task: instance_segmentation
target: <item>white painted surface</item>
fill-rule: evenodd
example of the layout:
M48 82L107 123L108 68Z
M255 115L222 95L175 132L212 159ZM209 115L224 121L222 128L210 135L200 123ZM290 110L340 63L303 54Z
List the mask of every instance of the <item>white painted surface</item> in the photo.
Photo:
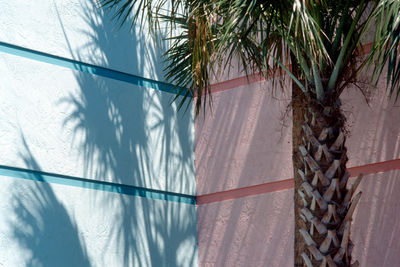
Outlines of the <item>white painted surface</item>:
M0 19L0 41L5 42L39 51L121 71L157 80L163 80L162 71L164 67L161 58L160 46L155 45L146 28L142 29L138 26L131 28L129 23L120 29L118 23L112 20L112 13L106 12L95 4L98 1L76 0L65 0L61 1L49 0L28 1L24 0L15 0L11 1L0 1L0 8L2 15Z
M0 266L54 266L61 267L114 266L118 267L133 266L197 266L198 258L197 250L196 207L192 205L149 199L74 187L50 184L0 176Z
M17 167L79 177L194 195L196 191L194 171L194 120L191 108L185 114L177 111L177 102L170 104L175 95L20 57L0 52L0 165ZM0 266L183 266L198 266L197 237L197 206L180 203L136 197L87 189L0 176ZM95 8L91 1L78 0L56 1L47 0L31 1L0 1L0 41L27 48L157 80L163 80L160 53L145 31L135 27L129 34L129 27L118 28L102 10Z
M0 52L0 71L2 75L0 86L0 130L0 149L7 153L0 153L0 165L26 168L27 164L21 156L21 149L27 146L40 166L42 171L158 189L195 195L193 139L193 115L189 112L177 112L176 103L171 104L174 95L118 81L6 54Z

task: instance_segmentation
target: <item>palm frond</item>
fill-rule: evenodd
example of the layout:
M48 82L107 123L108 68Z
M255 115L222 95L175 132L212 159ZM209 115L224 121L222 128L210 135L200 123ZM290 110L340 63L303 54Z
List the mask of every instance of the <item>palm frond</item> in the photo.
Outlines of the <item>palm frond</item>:
M193 1L191 6L182 14L174 14L174 19L170 16L162 16L164 19L169 21L173 19L177 27L181 29L181 33L168 39L172 41L171 46L165 54L165 58L168 64L165 70L167 79L178 87L186 89L191 94L184 94L178 107L182 107L185 103L189 104L193 99L192 96L196 97L195 110L197 116L202 106L205 110L204 102L207 102L207 97L211 97L210 74L213 70L214 40L214 26L210 23L212 22L211 11L212 6L207 1Z
M356 13L352 21L349 31L346 33L343 45L341 46L339 55L335 63L332 74L330 77L327 90L329 91L333 90L337 86L338 82L338 78L340 73L343 69L343 67L347 65L347 63L350 58L350 55L352 55L355 48L358 44L359 40L356 41L352 47L352 49L349 49L350 42L353 38L355 34L356 28L360 21L367 5L367 3L363 0L362 0L359 5L357 9ZM349 57L346 57L346 54L349 55Z
M396 94L396 101L400 92L400 57L398 53L398 48L400 44L400 2L396 0L381 0L377 5L373 14L376 27L374 34L373 46L368 59L369 66L374 65L373 72L373 79L376 84L383 72L385 66L387 66L387 80L386 85L389 90L390 95Z

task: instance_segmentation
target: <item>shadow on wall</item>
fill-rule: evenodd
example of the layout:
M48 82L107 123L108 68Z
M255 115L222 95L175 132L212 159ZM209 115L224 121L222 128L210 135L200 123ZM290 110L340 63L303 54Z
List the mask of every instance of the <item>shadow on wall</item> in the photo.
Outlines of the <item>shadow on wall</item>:
M16 240L25 251L23 255L27 257L26 259L25 266L58 266L62 267L77 266L91 266L84 241L80 238L78 228L73 218L71 218L63 204L60 202L49 184L40 182L23 182L23 186L15 186L11 192L13 214L13 222L11 223L13 240ZM40 167L33 157L29 148L22 135L22 142L26 151L19 153L28 168L40 170ZM37 180L43 180L42 176L38 175Z
M99 179L110 179L114 182L183 193L194 194L195 188L193 159L192 115L176 113L176 104L171 104L174 95L95 76L76 71L76 78L80 86L79 95L71 95L60 102L67 114L65 125L73 125L75 137L73 145L81 147L87 177ZM197 251L196 214L195 207L183 204L129 197L121 195L110 194L109 199L103 199L102 207L113 209L116 199L119 212L115 214L113 229L108 237L110 243L117 242L119 258L123 258L123 266L197 266ZM120 30L111 20L111 16L86 1L82 1L82 15L90 29L91 41L81 48L90 51L101 51L102 57L98 64L104 66L118 66L119 62L129 60L137 60L137 68L132 70L139 76L147 75L156 80L162 76L158 68L154 68L152 73L146 73L142 68L147 61L154 62L154 66L158 66L161 52L155 50L144 41L147 34L133 27L131 33L126 25ZM80 60L79 52L70 50L75 60ZM68 35L64 35L68 43Z
M389 267L399 265L398 252L400 249L400 241L398 237L400 234L400 230L398 226L400 222L400 210L398 198L400 190L400 170L366 176L360 185L360 189L363 193L353 221L352 235L355 242L354 255L353 257L359 261L361 266L372 267L376 266Z
M199 117L196 123L196 161L198 194L205 194L285 179L292 177L291 158L291 128L282 123L290 124L290 118L281 119L289 102L287 98L290 92L271 94L271 82L267 81L218 93L213 96L214 104L213 115L208 111L207 118ZM288 237L294 227L292 216L293 211L292 190L202 205L198 209L199 239L199 261L201 266L266 266L293 266L293 239Z
M219 93L214 96L214 116L199 120L196 126L196 168L200 168L198 177L198 194L204 194L268 182L293 177L282 170L291 168L291 145L287 146L285 141L290 141L290 127L285 129L282 143L273 132L280 129L276 126L281 118L276 114L285 110L283 105L279 106L266 92L271 86L266 82ZM293 265L293 189L204 205L198 208L199 226L199 260L201 266L265 266L288 266ZM400 243L396 238L399 234L398 225L400 218L397 198L400 188L398 180L400 171L393 171L382 174L368 175L361 184L362 197L356 213L352 231L352 238L355 243L354 258L359 260L362 266L397 266ZM400 124L398 119L399 107L395 107L384 93L384 76L368 108L361 93L352 89L343 94L343 102L350 129L350 136L347 143L350 160L348 166L355 166L395 159L400 157L400 144L399 140Z
M367 175L360 184L360 189L363 193L356 211L352 229L352 238L355 243L354 258L359 260L361 266L389 266L395 266L399 265L398 254L400 243L397 237L400 233L398 227L400 220L398 197L400 190L400 184L399 180L400 170ZM384 89L386 77L382 77L378 84L378 90L374 92L368 106L359 91L355 89L350 90L343 96L350 130L348 141L350 165L354 166L396 159L400 158L400 124L398 118L400 109L398 103L394 103L394 98L390 99Z

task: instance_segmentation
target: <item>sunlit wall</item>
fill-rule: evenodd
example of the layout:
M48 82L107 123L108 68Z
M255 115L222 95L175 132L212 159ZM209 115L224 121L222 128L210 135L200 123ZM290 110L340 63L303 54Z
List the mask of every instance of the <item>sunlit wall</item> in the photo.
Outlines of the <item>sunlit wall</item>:
M52 1L48 0L34 1L15 0L0 3L0 116L0 265L5 266L197 266L197 224L195 200L196 187L194 172L194 120L192 112L177 111L177 103L171 103L175 95L168 92L169 88L163 79L162 44L156 46L145 28L125 26L121 28L111 20L111 16L87 0Z

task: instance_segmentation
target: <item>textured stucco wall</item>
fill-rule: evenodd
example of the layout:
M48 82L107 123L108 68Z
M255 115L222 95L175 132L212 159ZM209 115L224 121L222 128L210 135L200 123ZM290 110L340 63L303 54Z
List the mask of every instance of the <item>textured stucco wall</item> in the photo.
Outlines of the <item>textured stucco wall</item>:
M6 54L1 54L0 69L4 74L0 87L2 100L1 111L2 147L7 153L0 154L0 164L17 167L27 167L20 155L21 147L28 146L44 171L69 175L85 178L121 183L189 194L195 194L193 158L193 120L189 115L177 114L175 105L170 105L173 96L170 94L118 81Z
M0 176L0 252L0 266L57 266L64 267L77 266L81 267L94 266L197 266L197 257L196 210L193 205L136 197L93 190L45 183Z
M394 99L389 99L385 89L386 79L384 76L378 84L378 90L374 91L368 104L360 91L356 89L352 89L344 92L342 98L344 113L346 114L348 127L350 134L347 144L349 152L349 159L348 166L356 166L400 158L400 123L398 116L400 109L399 103L394 103Z
M75 59L85 62L155 79L163 79L161 72L163 66L158 59L162 53L158 50L148 34L147 28L133 27L131 31L129 23L122 27L116 22L112 20L112 14L102 11L95 1L73 0L56 1L48 0L29 1L19 0L13 1L1 1L2 15L0 19L0 31L1 41L68 58Z
M2 90L4 117L9 119L3 122L14 128L18 126L17 121L25 127L24 131L13 130L28 135L42 136L33 138L32 146L42 150L34 155L46 157L51 161L42 163L44 170L81 177L111 180L119 179L124 182L184 193L194 194L194 183L184 184L194 176L193 158L193 118L190 113L176 115L176 104L170 105L172 95L84 73L3 54L2 66L3 79L1 84ZM129 32L130 24L119 31L117 23L111 21L111 16L106 14L102 10L86 1L67 1L60 4L50 0L37 3L22 1L2 3L5 16L0 19L1 41L60 56L77 60L158 80L162 79L161 68L160 51L154 49L152 42L141 35L136 35L136 28ZM23 167L18 160L18 145L14 145L20 137L11 130L7 130L8 137L1 140L11 151L0 160L2 164ZM180 188L172 188L165 183L174 182L179 178L183 183ZM104 161L118 171L118 177L110 172L110 168L104 168ZM130 162L134 160L148 162L137 166ZM144 175L136 179L137 171ZM49 144L42 145L47 139ZM31 114L32 118L24 114Z
M21 57L0 52L0 151L0 165L16 167L101 181L193 195L196 191L194 171L194 114L178 112L176 103L171 104L174 95L161 91ZM0 266L194 266L198 265L196 206L188 204L34 181L0 175ZM162 81L160 51L149 37L137 28L129 32L130 25L119 30L118 25L111 21L111 16L87 1L43 1L1 1L0 41L50 54Z
M293 266L293 209L292 198L293 190L287 190L243 198L202 205L198 206L199 250L199 266L212 267L251 266L288 266Z
M271 91L271 82L266 81L259 83L255 83L221 92L213 95L213 107L212 112L208 111L197 118L196 123L196 168L197 190L199 195L275 181L292 177L291 158L291 125L289 104L290 92L281 92L278 86L277 91Z
M199 265L208 267L255 266L293 266L293 219L293 189L258 195L249 197L202 205L198 207L199 247ZM398 252L400 248L399 234L400 212L398 197L400 190L400 171L390 171L385 173L366 175L359 188L364 194L355 213L351 237L355 245L352 257L360 262L360 266L373 267L379 266L390 267L399 265Z
M279 89L272 95L270 82L261 82L220 92L213 95L215 101L213 113L196 121L196 163L198 195L216 192L287 179L292 177L291 154L291 118L284 116L287 108L289 92L280 93ZM199 241L199 266L293 266L293 189L280 191L201 205L198 207ZM399 208L396 197L400 192L399 181L399 171L368 175L359 188L364 192L355 216L352 238L355 243L354 258L359 260L362 266L372 267L379 266L398 266L400 262L396 259L399 246L397 239L398 233ZM347 141L349 156L348 168L356 166L400 158L399 143L400 122L397 118L400 110L386 95L383 78L368 105L360 92L353 88L343 93L343 108L348 120L349 137Z

